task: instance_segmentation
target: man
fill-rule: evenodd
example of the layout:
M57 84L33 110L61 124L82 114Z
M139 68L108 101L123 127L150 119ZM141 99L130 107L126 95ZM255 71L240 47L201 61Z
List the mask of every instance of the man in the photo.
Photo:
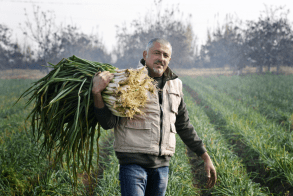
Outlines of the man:
M114 133L115 137L114 148L116 155L119 160L120 168L119 176L122 196L129 195L137 196L144 195L165 195L168 180L169 162L175 151L175 134L177 132L186 145L204 160L208 180L207 184L209 188L213 187L216 181L216 171L210 158L203 145L202 141L198 136L194 128L189 121L187 109L183 99L182 86L182 82L171 70L168 66L171 59L172 50L172 46L167 40L160 38L154 38L149 42L145 51L143 51L143 59L140 60L141 66L147 66L149 76L153 78L157 81L158 94L152 99L154 106L146 110L144 118L138 118L130 119L117 117L112 114L104 103L101 94L114 75L108 72L97 73L94 78L92 91L94 98L94 102L96 115L101 125L104 129L109 129L114 128Z

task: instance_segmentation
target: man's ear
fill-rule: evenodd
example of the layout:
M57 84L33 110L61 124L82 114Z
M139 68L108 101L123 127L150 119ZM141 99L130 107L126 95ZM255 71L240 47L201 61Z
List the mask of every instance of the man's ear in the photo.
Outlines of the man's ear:
M143 56L144 60L146 60L147 52L148 51L143 51Z

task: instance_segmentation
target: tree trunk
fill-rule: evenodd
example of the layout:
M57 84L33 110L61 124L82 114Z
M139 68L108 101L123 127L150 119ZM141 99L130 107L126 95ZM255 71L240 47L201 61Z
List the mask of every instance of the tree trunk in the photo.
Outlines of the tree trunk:
M237 74L238 76L242 75L242 68L238 68L237 70Z
M260 65L259 68L258 72L261 73L263 73L263 65Z
M277 63L277 74L279 74L280 70L280 63Z

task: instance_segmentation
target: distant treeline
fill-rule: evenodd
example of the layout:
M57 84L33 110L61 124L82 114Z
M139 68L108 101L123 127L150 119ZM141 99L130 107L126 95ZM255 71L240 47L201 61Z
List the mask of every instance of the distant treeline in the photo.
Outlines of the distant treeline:
M139 61L142 57L142 52L150 39L156 37L163 37L170 41L173 47L172 60L169 67L176 68L216 68L228 66L232 67L235 71L240 70L246 66L251 66L258 67L261 73L265 65L269 68L276 65L278 71L281 66L293 66L293 36L292 25L287 16L289 11L282 7L276 8L266 6L264 11L256 21L247 21L243 22L228 15L223 24L218 26L212 31L207 29L207 39L206 43L202 45L198 45L196 37L193 31L192 24L189 20L176 19L180 13L179 9L175 7L154 13L149 13L143 18L133 20L131 24L125 24L117 27L117 46L110 52L106 51L103 40L96 35L89 35L81 32L75 26L69 25L67 26L57 25L54 20L54 13L49 11L41 11L38 7L34 6L33 19L31 22L26 12L27 21L21 28L24 34L31 40L33 44L24 43L23 47L11 40L12 29L0 23L0 69L32 69L49 70L42 65L47 65L48 62L55 64L63 58L75 55L85 59L108 63L110 63L119 68L125 68L136 67ZM155 3L157 7L162 1Z

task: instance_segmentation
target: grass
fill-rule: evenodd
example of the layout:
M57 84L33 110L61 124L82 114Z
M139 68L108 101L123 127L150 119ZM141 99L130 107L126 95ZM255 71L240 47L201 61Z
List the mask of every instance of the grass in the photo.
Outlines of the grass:
M102 154L99 161L100 168L104 170L103 171L98 178L98 182L95 191L96 194L101 196L114 195L121 195L120 193L119 172L119 165L118 160L115 156L115 153L113 148L114 136L113 130L109 131L102 131L101 134L101 149L103 153Z

